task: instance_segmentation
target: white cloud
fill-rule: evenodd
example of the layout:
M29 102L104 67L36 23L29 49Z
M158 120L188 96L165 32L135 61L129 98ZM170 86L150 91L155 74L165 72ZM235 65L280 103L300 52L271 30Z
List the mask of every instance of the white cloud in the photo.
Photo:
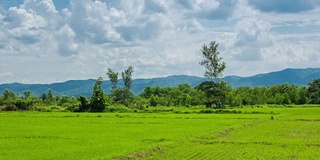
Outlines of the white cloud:
M77 54L78 52L78 45L75 41L75 37L76 35L74 31L67 25L65 25L57 31L56 35L56 39L58 43L59 49L59 53L64 56L68 56L73 54Z
M278 11L282 5L272 1L273 8L266 10L258 1L248 0L176 0L172 1L164 0L70 0L70 6L61 10L56 9L55 4L62 3L56 0L30 0L26 0L23 4L3 10L0 14L0 51L1 65L0 74L6 78L1 78L0 83L17 81L31 83L40 82L44 83L74 79L81 79L96 78L100 76L106 77L105 72L108 67L113 68L119 72L131 65L135 67L134 78L155 77L177 74L203 75L203 67L198 64L201 58L199 50L203 44L214 40L220 43L219 51L227 63L226 75L234 74L243 76L282 69L288 67L318 67L319 62L320 38L319 2L309 0L305 2L312 4L312 9L305 9L297 14L290 11Z

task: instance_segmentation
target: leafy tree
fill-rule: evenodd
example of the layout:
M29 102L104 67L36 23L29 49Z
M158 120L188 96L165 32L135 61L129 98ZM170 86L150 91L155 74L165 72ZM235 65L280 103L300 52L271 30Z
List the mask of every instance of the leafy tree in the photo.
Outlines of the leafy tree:
M3 94L4 96L4 100L14 100L16 97L15 93L11 91L10 91L7 89L5 89Z
M152 95L149 100L150 106L157 106L158 102L158 96L156 95L157 96L153 95Z
M122 78L124 82L125 87L129 90L131 89L132 81L133 83L132 75L133 71L134 71L132 66L131 66L129 67L128 68L128 69L122 72Z
M105 102L104 95L105 95L101 87L101 85L103 82L103 81L102 77L99 77L96 82L93 89L93 94L91 98L91 110L89 111L94 112L101 112L105 110Z
M58 102L58 105L63 106L65 104L69 103L69 97L65 95L61 96L61 97Z
M44 93L42 94L41 94L40 98L42 101L43 102L47 99L47 95Z
M5 111L6 110L9 111L13 111L18 109L15 104L17 98L15 93L7 89L5 89L3 93L3 97L2 100L1 105L5 105L6 107Z
M214 97L218 95L217 84L212 81L206 81L204 82L203 82L197 86L195 88L199 90L204 92L205 93L207 98L210 99L210 100L216 98Z
M152 87L150 86L146 86L143 91L140 95L140 97L147 98L147 99L150 98L153 93L152 92Z
M30 99L31 97L31 91L24 91L24 98L26 99Z
M119 88L117 89L113 91L112 90L110 95L114 101L114 102L126 105L127 106L133 101L134 97L133 93L128 89L126 88Z
M122 72L122 77L125 87L126 88L117 88L116 86L118 79L118 73L116 73L109 68L107 74L110 80L113 84L112 90L110 96L114 102L126 105L127 106L129 106L132 102L134 98L134 96L132 92L130 91L132 84L133 80L132 78L133 68L131 65L128 69Z
M317 79L313 81L308 84L309 85L308 88L308 92L310 96L311 100L311 103L316 104L320 104L320 78L318 79Z
M78 99L80 102L79 111L82 112L90 111L91 105L90 107L90 102L86 97L81 95Z
M186 94L185 95L185 105L187 106L191 106L192 104L192 97L190 95Z
M221 87L219 80L220 79L218 78L223 76L223 72L226 67L226 65L224 61L222 61L223 57L219 57L220 53L218 49L219 44L214 41L213 41L208 45L204 44L200 50L204 59L200 61L200 65L204 66L206 70L204 74L205 77L208 78L213 79L214 83L210 84L211 83L204 84L204 85L208 86L204 88L208 98L211 97L207 94L216 94L218 98L218 103L220 104L222 96L224 96ZM212 93L213 90L216 93ZM212 103L212 102L213 101L209 102Z
M132 103L133 103L133 104L132 108L137 109L141 109L139 110L145 109L146 106L148 106L149 102L147 99L140 97L136 97Z
M213 103L216 103L214 102L218 100L216 99L217 95L217 83L215 83L212 81L207 81L203 82L197 86L195 88L199 91L201 91L205 93L206 97L205 102L207 107L211 107Z
M307 96L308 92L305 86L302 86L302 87L298 89L298 104L305 104L309 101L308 100Z
M4 97L0 95L0 106L4 105L3 104L3 100L4 102L3 98Z
M55 98L53 94L53 92L51 88L49 88L48 91L47 100L49 104L53 104L55 102Z
M222 60L224 58L220 57L219 58L220 53L218 50L218 48L219 44L214 41L213 41L208 45L204 44L202 47L202 49L200 50L203 56L204 60L200 61L200 65L202 65L204 66L206 70L204 76L215 80L215 82L218 82L218 78L224 75L222 73L226 67L225 61L224 63Z
M108 68L108 70L107 74L112 84L113 84L112 89L112 90L116 90L117 88L118 77L118 73L114 72L112 69Z

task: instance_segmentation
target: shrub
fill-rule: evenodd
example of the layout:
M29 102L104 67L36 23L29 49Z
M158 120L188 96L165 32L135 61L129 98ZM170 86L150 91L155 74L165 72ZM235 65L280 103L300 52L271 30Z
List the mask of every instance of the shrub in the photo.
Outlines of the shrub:
M1 107L0 106L0 111L16 111L19 109L14 105L5 105Z
M125 106L121 105L119 106L108 106L106 109L107 112L120 112L121 113L126 112L130 112L131 110Z
M204 109L199 112L200 113L215 113L215 111L213 110L208 109Z

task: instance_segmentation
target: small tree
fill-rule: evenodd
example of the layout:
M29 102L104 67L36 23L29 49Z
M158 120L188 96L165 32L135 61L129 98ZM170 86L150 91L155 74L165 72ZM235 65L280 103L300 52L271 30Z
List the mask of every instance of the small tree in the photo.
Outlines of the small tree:
M79 103L80 101L79 110L77 111L84 112L91 110L90 109L90 101L84 96L80 95L80 97L78 99Z
M108 68L108 70L107 74L112 84L113 84L112 89L112 90L116 90L117 88L118 77L118 73L113 71L112 69Z
M16 96L14 92L10 91L7 89L5 89L3 94L4 98L4 100L8 100L7 101L16 99Z
M91 110L89 111L94 112L100 112L104 111L105 107L105 102L104 95L105 95L101 87L101 85L103 82L103 81L102 77L99 77L96 82L93 89L93 94L91 98Z
M129 90L131 89L132 82L133 82L132 78L133 68L131 65L128 69L123 72L122 71L122 76L124 83L125 87Z
M52 104L51 105L55 102L55 98L53 94L53 92L51 88L50 89L49 87L47 96L48 104Z

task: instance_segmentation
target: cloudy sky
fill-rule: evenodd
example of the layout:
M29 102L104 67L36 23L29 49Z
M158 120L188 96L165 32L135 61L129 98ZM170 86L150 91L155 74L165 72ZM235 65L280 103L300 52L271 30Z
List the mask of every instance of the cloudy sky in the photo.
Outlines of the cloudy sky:
M227 66L223 76L232 75L245 76L291 68L298 68L319 67L320 61L320 0L314 0L24 0L0 0L0 83L10 83L14 82L29 83L47 83L60 82L72 79L87 79L102 76L105 80L107 68L112 68L116 71L120 72L131 65L135 67L134 78L143 78L160 77L172 75L186 75L203 76L204 68L198 64L202 57L199 51L202 45L214 40L220 44L219 50Z

